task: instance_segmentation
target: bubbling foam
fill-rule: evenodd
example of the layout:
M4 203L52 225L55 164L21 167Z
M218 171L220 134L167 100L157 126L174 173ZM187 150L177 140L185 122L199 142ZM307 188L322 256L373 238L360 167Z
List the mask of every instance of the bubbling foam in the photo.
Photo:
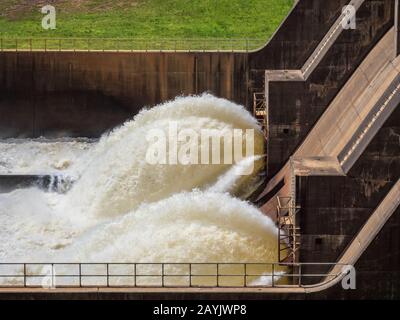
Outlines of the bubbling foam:
M232 164L219 164L215 165L201 164L184 165L180 164L160 164L156 165L146 162L146 153L150 145L146 140L146 134L153 129L160 129L168 133L169 124L174 121L178 122L179 130L190 129L196 132L206 129L216 129L218 133L225 130L242 129L254 129L255 133L254 151L255 155L263 155L263 138L262 133L256 121L243 107L228 101L205 94L206 95L180 98L141 112L133 119L102 138L96 147L91 151L82 171L82 176L70 192L68 207L79 208L79 212L85 216L109 217L121 215L134 209L142 203L157 201L183 191L190 191L195 188L205 189L216 182L218 177L232 167ZM263 161L258 161L255 166L255 171L260 169Z
M78 261L96 262L100 261L139 262L167 262L171 263L200 262L227 262L231 263L246 262L258 262L275 261L277 249L277 231L274 222L248 203L225 194L195 191L176 194L168 198L149 204L145 204L123 216L115 218L111 222L96 226L76 241L74 245L61 254L60 260L66 256L73 257Z
M75 185L65 194L47 193L33 188L0 195L0 259L9 262L97 262L176 263L263 263L276 261L278 249L277 230L273 222L250 204L233 196L248 194L263 162L263 136L256 120L242 107L231 102L206 95L181 98L141 112L133 119L100 139L74 167ZM176 121L180 129L191 129L198 133L203 129L215 129L220 131L238 129L255 129L254 155L234 164L208 165L153 165L146 162L146 151L148 147L145 133L155 128L167 131L170 121ZM254 173L250 176L240 175L253 165ZM271 270L261 270L266 274L270 274ZM253 281L262 281L256 277Z

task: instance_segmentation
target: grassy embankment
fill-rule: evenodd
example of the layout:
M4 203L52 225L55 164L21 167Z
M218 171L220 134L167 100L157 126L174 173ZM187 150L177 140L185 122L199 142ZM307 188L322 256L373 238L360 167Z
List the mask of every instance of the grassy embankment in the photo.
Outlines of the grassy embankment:
M88 49L126 49L176 49L242 49L259 47L271 36L292 7L294 0L133 0L122 0L10 0L0 2L0 36L3 40L3 48L13 48L17 45L21 48L42 48L46 45L47 49L72 49ZM39 8L48 3L53 4L57 10L57 30L44 30L41 26L42 15ZM51 38L46 43L41 38ZM176 41L167 41L167 39L176 39ZM122 38L127 40L115 41ZM56 39L69 39L60 41Z

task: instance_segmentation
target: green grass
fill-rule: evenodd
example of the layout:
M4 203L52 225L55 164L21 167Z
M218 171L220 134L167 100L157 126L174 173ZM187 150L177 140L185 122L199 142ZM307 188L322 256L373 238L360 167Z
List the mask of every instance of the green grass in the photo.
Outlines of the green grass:
M106 38L139 38L151 40L155 42L166 38L183 39L194 38L198 39L237 38L242 39L247 38L268 40L294 4L294 0L139 0L135 1L119 0L110 1L106 0L74 0L65 1L59 0L53 1L57 10L57 30L43 30L41 26L40 0L10 0L5 4L0 4L0 37L5 38ZM232 44L236 48L245 46L243 42ZM80 48L85 44L74 44Z

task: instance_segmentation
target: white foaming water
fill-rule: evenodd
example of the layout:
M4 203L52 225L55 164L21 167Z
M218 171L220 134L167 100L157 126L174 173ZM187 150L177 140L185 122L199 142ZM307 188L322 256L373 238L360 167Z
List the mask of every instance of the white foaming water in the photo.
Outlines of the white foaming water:
M9 262L34 262L51 260L53 255L64 246L71 244L74 237L81 231L83 227L73 223L69 218L68 213L59 209L59 203L62 202L64 195L60 195L56 193L48 193L36 188L14 190L12 193L0 194L0 261L4 263Z
M254 207L243 201L234 198L227 194L223 194L196 191L192 192L176 194L168 198L154 203L141 205L137 209L106 223L94 226L74 243L70 248L56 258L61 261L67 256L73 256L79 261L87 261L94 262L101 261L140 262L144 263L153 262L181 263L188 262L249 262L274 261L277 250L277 232L274 224L270 219L266 218Z
M94 141L87 139L68 139L50 140L41 138L36 140L20 139L8 139L0 142L0 174L61 174L73 176L75 173L75 166L79 161L90 149Z
M189 191L195 188L204 189L215 183L219 176L228 170L233 165L151 165L146 160L146 153L150 145L146 140L146 134L154 128L163 130L167 136L170 123L176 121L178 125L178 130L189 129L193 130L200 134L202 129L216 129L220 131L238 129L255 129L255 155L263 155L263 135L255 119L242 107L226 100L216 98L210 95L204 95L199 97L192 97L180 98L140 113L132 120L127 122L108 135L103 137L96 147L89 154L88 159L81 170L82 176L70 192L70 201L67 207L73 207L83 216L109 217L120 215L136 208L140 203L157 201L182 191ZM256 167L261 167L259 162Z
M277 232L273 222L248 203L233 197L234 194L246 194L256 174L250 177L236 175L255 161L255 171L262 167L263 137L255 119L242 107L230 102L207 95L196 97L180 98L145 111L104 137L87 152L80 161L74 165L74 175L79 177L72 189L65 194L47 193L34 188L19 190L6 194L0 194L0 261L5 262L156 262L273 262L277 260ZM246 159L235 165L151 165L146 162L145 156L148 145L145 138L147 132L153 128L166 130L169 121L177 121L180 129L189 128L199 131L204 128L224 130L237 129L255 129L255 157Z
M234 165L225 173L218 177L217 181L212 186L207 189L210 192L227 192L236 194L245 197L249 196L253 190L252 186L257 185L257 176L251 175L246 175L243 173L248 172L249 168L253 167L255 163L260 163L264 156L255 156L246 158ZM254 172L259 172L256 168Z

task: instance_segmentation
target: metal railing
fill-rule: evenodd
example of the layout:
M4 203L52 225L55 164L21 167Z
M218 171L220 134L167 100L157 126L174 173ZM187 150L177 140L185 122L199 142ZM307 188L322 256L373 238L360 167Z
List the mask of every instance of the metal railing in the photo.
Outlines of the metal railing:
M266 139L268 138L268 134L267 130L268 126L267 122L268 117L266 108L265 99L265 93L263 92L254 92L253 95L253 115L257 120L261 127L264 133L264 135Z
M323 58L324 54L337 39L344 29L343 24L347 22L349 18L344 10L327 33L301 69L305 79L309 78L308 77ZM358 10L365 1L366 0L351 0L348 5L353 6L355 10Z
M256 92L254 93L253 94L253 113L255 117L259 117L263 120L266 116L265 100L265 96L264 92Z
M220 38L198 39L146 39L124 38L0 38L0 51L49 51L96 52L109 51L113 52L156 51L188 52L221 51L232 51L247 52L256 50L265 45L266 39L232 39Z
M369 133L375 129L375 133L383 124L397 106L400 95L400 75L397 75L394 80L390 83L385 91L380 98L369 112L354 134L355 138L351 139L341 152L338 157L341 166L344 167L346 163L352 156L356 152L357 148L366 147L367 143L363 143L363 139L369 138L368 144L374 136L374 134ZM347 164L346 167L349 168L353 165L357 158L354 158L351 164Z
M345 30L343 27L343 23L347 21L348 17L346 12L342 12L340 15L308 58L300 69L296 70L268 70L270 75L266 77L265 89L267 93L266 98L266 107L269 108L269 86L270 78L274 81L306 81L316 68L334 43L335 43L341 33ZM348 5L353 6L357 11L362 6L365 0L350 0Z
M159 288L244 288L248 287L265 288L294 288L305 287L318 283L323 279L333 280L340 275L321 271L327 269L331 270L335 263L298 263L294 264L276 263L0 263L0 288L88 288L92 287L101 288L144 288L148 287Z
M299 206L296 206L295 200L291 197L286 197L278 196L277 199L278 204L277 207L278 238L278 258L280 262L287 262L296 263L298 260L298 252L300 249L300 228L299 228L296 220L296 216L299 210Z

